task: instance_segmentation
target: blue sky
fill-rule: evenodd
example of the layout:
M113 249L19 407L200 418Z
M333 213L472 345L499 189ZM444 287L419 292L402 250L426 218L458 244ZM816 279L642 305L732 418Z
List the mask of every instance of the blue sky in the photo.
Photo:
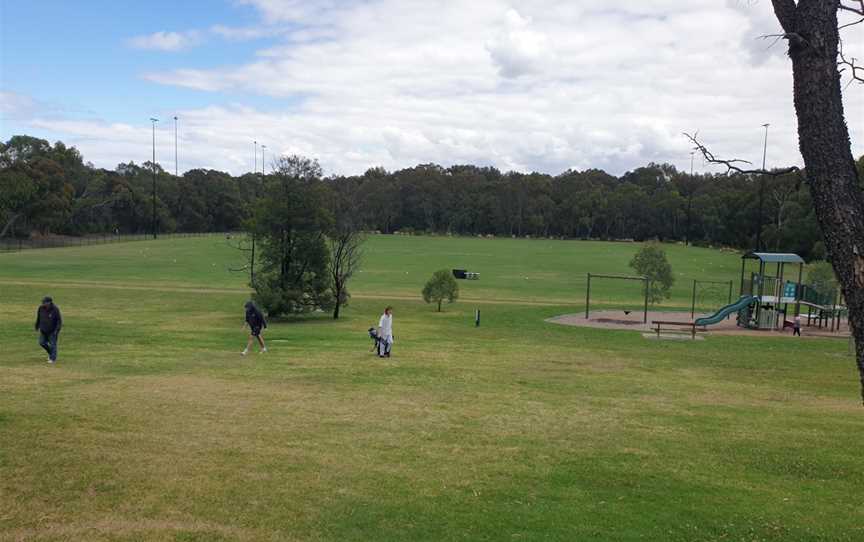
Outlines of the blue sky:
M782 43L773 46L757 37L778 31L769 3L732 0L646 0L611 4L606 0L471 0L337 0L79 1L0 1L0 140L21 132L78 146L85 158L100 167L114 168L118 162L147 160L150 152L150 116L162 118L157 135L157 161L173 163L173 115L180 116L180 168L206 167L241 173L252 168L253 140L267 144L271 155L297 153L318 158L327 173L361 173L373 165L393 169L424 163L464 163L549 172L596 167L618 174L649 162L668 162L689 170L691 148L680 132L697 130L717 154L761 160L762 123L771 123L768 165L799 164L789 62ZM847 89L847 112L856 155L863 153L864 88ZM846 48L864 56L864 26L845 30ZM697 160L696 169L710 169Z
M89 0L80 2L58 1L3 1L0 22L2 41L2 85L5 90L29 96L38 102L58 108L60 113L85 117L105 117L118 122L136 123L155 115L169 117L174 114L171 110L227 103L241 98L225 92L203 92L182 87L161 85L141 78L142 73L166 71L190 65L205 69L241 63L273 39L266 38L245 42L232 42L216 39L202 39L202 45L166 54L162 51L135 48L129 44L130 38L158 31L181 32L197 29L202 31L227 21L235 25L254 24L258 19L253 7L217 1L207 2L160 1L134 2ZM241 97L245 103L272 105L270 100L253 94Z

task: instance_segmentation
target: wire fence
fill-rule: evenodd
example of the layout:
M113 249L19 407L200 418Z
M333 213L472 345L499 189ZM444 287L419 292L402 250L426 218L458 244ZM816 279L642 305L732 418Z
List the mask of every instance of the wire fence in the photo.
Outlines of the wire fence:
M26 239L0 239L0 252L14 252L26 250L71 247L153 240L152 234L104 234L102 235L92 235L77 237L69 237L63 236ZM224 236L234 234L225 232L202 232L198 233L181 233L159 234L157 239L169 239Z

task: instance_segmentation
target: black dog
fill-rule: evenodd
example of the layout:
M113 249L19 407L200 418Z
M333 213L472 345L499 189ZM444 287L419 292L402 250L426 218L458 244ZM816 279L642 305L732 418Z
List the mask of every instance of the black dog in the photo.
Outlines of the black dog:
M372 351L377 351L381 339L378 334L377 329L373 327L369 327L368 332L369 336L373 341Z

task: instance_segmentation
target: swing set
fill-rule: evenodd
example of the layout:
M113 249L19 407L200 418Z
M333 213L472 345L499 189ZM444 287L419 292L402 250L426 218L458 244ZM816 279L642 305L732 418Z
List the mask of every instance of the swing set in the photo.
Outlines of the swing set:
M587 273L587 280L585 317L589 320L590 314L591 286L592 278L597 279L625 280L628 281L641 281L643 284L644 298L643 323L647 324L648 316L648 309L649 279L644 276L615 275L601 274L597 274ZM624 311L626 316L632 311Z

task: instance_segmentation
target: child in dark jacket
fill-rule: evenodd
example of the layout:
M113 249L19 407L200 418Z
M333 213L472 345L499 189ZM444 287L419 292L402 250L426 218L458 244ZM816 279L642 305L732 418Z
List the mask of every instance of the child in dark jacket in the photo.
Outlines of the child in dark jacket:
M252 301L248 301L245 305L246 314L245 315L245 321L250 329L250 334L246 348L240 353L245 357L256 339L260 346L259 355L268 351L261 335L262 331L267 328L267 324L263 314L255 305Z

